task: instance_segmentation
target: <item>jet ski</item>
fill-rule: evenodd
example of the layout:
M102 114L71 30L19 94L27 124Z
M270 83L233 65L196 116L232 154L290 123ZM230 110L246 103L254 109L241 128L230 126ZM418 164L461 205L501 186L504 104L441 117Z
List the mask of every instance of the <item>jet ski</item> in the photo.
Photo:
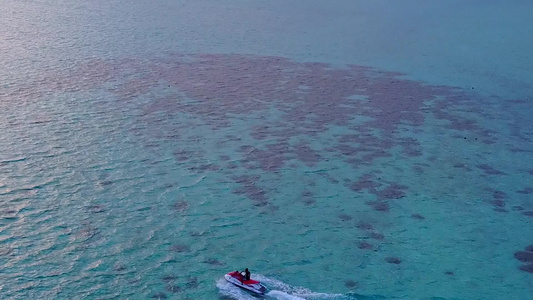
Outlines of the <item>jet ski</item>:
M244 280L244 277L240 272L236 271L235 272L231 272L224 275L225 279L229 282L237 286L257 294L264 295L267 290L267 288L262 284L258 281L254 280Z

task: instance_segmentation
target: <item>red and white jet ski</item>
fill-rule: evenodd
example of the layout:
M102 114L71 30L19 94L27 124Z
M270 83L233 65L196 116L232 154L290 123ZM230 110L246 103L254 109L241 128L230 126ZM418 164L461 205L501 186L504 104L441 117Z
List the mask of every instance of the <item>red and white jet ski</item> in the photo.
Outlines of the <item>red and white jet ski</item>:
M244 277L240 272L236 271L235 272L231 272L224 275L225 279L229 282L237 286L257 294L263 295L267 290L267 288L262 284L258 281L254 280L244 280Z

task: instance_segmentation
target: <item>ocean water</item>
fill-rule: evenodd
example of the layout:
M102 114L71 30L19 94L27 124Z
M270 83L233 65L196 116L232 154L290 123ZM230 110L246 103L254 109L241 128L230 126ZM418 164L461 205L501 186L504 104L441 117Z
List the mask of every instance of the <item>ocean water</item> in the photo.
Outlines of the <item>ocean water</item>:
M248 267L270 290L264 299L533 299L533 72L532 5L529 1L299 1L206 0L102 1L4 0L0 12L0 299L254 299L258 298L223 281L224 273Z

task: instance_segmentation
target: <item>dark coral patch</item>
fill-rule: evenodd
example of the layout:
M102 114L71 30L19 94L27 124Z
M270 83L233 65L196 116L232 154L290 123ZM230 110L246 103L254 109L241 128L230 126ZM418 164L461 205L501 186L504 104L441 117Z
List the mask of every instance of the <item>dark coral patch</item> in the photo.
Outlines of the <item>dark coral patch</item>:
M190 251L190 247L186 245L181 244L177 244L170 247L170 251L180 253L184 252L188 252Z
M175 159L180 162L187 161L194 157L200 157L200 153L192 150L181 149L173 152Z
M173 281L177 279L177 277L173 275L165 275L165 276L161 278L164 282L168 283Z
M533 273L533 264L527 264L520 266L520 270L530 273Z
M250 148L245 148L244 153L245 159L256 164L249 166L254 169L259 168L264 171L275 172L280 170L284 165L287 158L285 155L288 151L288 146L284 143L280 144L267 145L267 150L258 149L254 147Z
M242 176L237 176L233 177L236 183L246 186L250 186L256 184L254 183L260 179L260 176L258 175L244 175Z
M237 169L238 167L239 166L235 163L229 163L226 168L229 169Z
M378 197L382 199L398 199L402 198L406 195L404 190L408 188L407 187L402 185L396 184L391 184L391 185L382 190L378 192L377 193Z
M309 145L303 143L299 143L301 144L296 145L294 150L299 160L305 163L310 166L313 166L322 159L321 155L319 155L317 151L313 150Z
M207 164L192 166L188 168L191 171L197 173L204 173L209 171L214 172L220 170L220 166L210 163L211 164Z
M262 189L257 186L256 183L260 177L256 175L244 175L242 176L237 176L233 178L236 183L240 184L240 187L233 190L234 194L241 194L246 196L250 199L254 201L256 206L264 206L268 204L268 200L266 196L266 192Z
M382 185L376 182L373 175L369 174L365 174L360 178L356 181L350 184L349 187L352 190L356 192L360 192L366 189L370 193L375 195L381 200L390 200L404 198L406 195L405 191L408 187L397 183L393 183L381 190L376 189ZM372 202L366 203L371 205L376 204L376 208L380 208L385 210L376 209L376 210L385 211L386 203L380 201L376 202Z
M303 192L302 190L301 196L304 197L310 197L314 194L312 192L308 190L304 190Z
M533 252L525 251L517 251L519 252L515 252L514 257L518 260L523 262L532 263L533 263Z
M284 118L310 135L325 128L324 124L345 124L357 109L366 111L374 120L369 125L387 130L393 130L399 123L406 122L415 126L421 124L423 117L419 109L426 99L430 99L433 91L414 82L393 80L401 89L394 88L395 93L387 93L392 80L396 74L375 73L371 81L363 80L371 70L354 67L350 71L333 70L323 65L299 65L282 58L257 58L234 56L213 56L201 55L195 57L195 63L180 63L179 68L162 66L158 70L158 74L193 98L202 100L207 105L212 98L224 103L225 110L213 113L209 118L219 118L228 111L243 113L263 109L266 105L254 99L275 98L283 102L298 101L304 97L305 101L300 110L289 110ZM343 104L347 102L347 98L358 90L366 90L371 96L371 101L366 102L367 107L351 107ZM258 139L274 134L267 127L259 131ZM285 72L279 72L285 68L296 68L299 73L297 77ZM190 113L207 114L201 108L185 107ZM327 91L328 101L323 101L324 95L323 91ZM179 80L187 77L187 81ZM410 101L400 101L404 98ZM306 85L306 89L300 88Z
M497 190L496 189L493 193L493 199L505 199L507 195L506 194L505 192Z
M283 120L287 122L282 126L259 125L253 136L258 139L295 136L300 134L313 135L326 130L329 125L345 126L356 115L368 116L372 119L364 123L352 143L363 146L352 154L359 157L359 161L368 162L375 158L390 155L387 151L396 139L404 149L404 153L411 156L420 156L419 142L412 138L394 139L390 136L396 134L400 125L421 126L428 111L432 112L437 118L449 121L449 128L472 132L487 139L491 137L491 132L482 128L474 120L454 115L454 106L471 103L472 99L462 92L451 88L428 86L415 81L402 79L398 73L383 72L370 68L354 66L344 69L336 69L324 64L303 64L279 57L258 57L238 55L194 55L176 54L164 59L156 59L145 62L129 59L108 62L94 61L82 65L76 73L56 76L44 83L34 84L38 87L47 84L59 91L65 91L68 82L83 82L80 88L91 88L126 72L142 73L144 77L131 79L112 91L121 99L127 102L144 95L164 81L170 90L179 90L191 101L176 101L175 95L155 99L145 107L145 117L161 112L171 115L184 113L198 116L214 128L228 127L230 114L244 115L268 109L272 105L284 112ZM269 156L273 164L267 165L257 160L255 167L276 171L283 157ZM183 133L171 131L160 135L178 137ZM382 137L374 136L371 130L376 130L387 134ZM428 106L428 100L437 99L436 105ZM363 100L354 100L353 95L362 96ZM191 159L188 155L180 156L181 159ZM284 130L271 130L284 126ZM33 88L30 82L28 89Z
M358 248L361 249L370 250L368 249L373 249L373 248L372 244L371 244L367 242L363 241L358 243Z
M522 213L524 215L529 217L533 217L533 211L526 211Z
M197 288L199 284L198 279L197 277L189 277L186 284L186 287L190 289Z
M498 170L486 164L481 164L476 166L482 170L483 170L486 175L505 175L505 173Z
M234 190L235 195L236 194L242 194L246 196L250 199L254 201L254 205L257 206L265 206L268 204L268 200L266 196L266 192L262 189L254 185L250 185L252 186L245 186Z
M121 263L118 263L114 265L113 270L118 272L123 271L126 269L126 265L125 265Z
M284 155L290 153L290 146L288 142L284 141L279 141L279 142L272 144L270 144L266 145L266 150L267 148L268 152L278 155ZM302 145L304 144L299 144Z
M303 199L303 203L308 206L310 206L316 203L316 201L311 197L304 197Z
M402 261L397 257L386 257L385 260L387 263L396 264L400 264Z
M151 298L156 299L167 299L167 295L165 293L161 292L158 292L154 294L151 297Z
M533 153L533 151L532 150L528 150L519 148L512 147L514 148L509 148L509 152L510 151L514 153Z
M503 208L506 206L506 203L505 198L508 196L502 191L496 190L492 190L493 192L493 198L491 202L491 203L493 206L495 211L502 212L506 212L508 211Z
M267 138L272 135L275 131L275 129L274 129L269 126L255 126L252 131L251 134L252 137L257 140L263 140Z
M334 178L334 177L327 173L321 173L320 175L325 178L331 183L334 184L338 184L339 182L340 181Z
M467 164L461 163L457 163L452 166L455 168L457 168L462 169L466 171L470 171L472 170Z
M183 212L189 208L189 203L187 201L183 200L177 200L172 206L173 209L180 212Z
M414 214L413 215L412 213L411 218L419 220L423 220L426 218L421 215L417 213Z
M524 194L528 194L526 195L533 194L533 188L527 187L521 190L517 191L517 193Z
M104 181L99 181L98 184L100 186L107 186L113 184L113 182L108 180L102 180Z
M345 283L344 283L347 288L354 288L358 285L357 284L355 281L351 280L346 280Z
M453 276L456 274L452 271L448 270L444 272L445 275L449 276Z
M100 205L90 205L92 206L88 206L88 209L93 213L100 213L105 211L105 210L104 206Z
M526 251L533 252L533 245L529 245L524 248L525 250Z
M315 204L315 202L312 191L304 190L301 195L302 196L302 200L305 205L309 206Z
M463 131L474 131L479 128L475 121L471 120L459 120L455 118L453 120L452 118L452 123L449 127L456 130ZM466 139L466 137L463 138Z
M376 240L382 240L384 239L384 235L380 233L376 232L372 232L370 235L370 237Z
M369 204L374 210L382 212L388 212L390 208L388 204L385 202L379 201L375 201L374 202L370 202L366 203Z
M378 184L373 181L373 176L369 174L367 174L363 176L358 180L352 184L351 184L350 188L354 191L359 192L363 190L363 189L367 189L373 192L378 185Z
M203 236L207 234L205 231L192 231L188 234L192 237L199 237Z
M413 138L404 138L400 139L400 144L403 148L403 153L409 157L418 157L422 155L422 151L421 146L419 141Z
M502 199L495 199L491 201L492 205L497 208L501 208L505 207L505 201Z
M352 217L348 215L344 214L340 214L339 216L338 214L339 219L343 221L347 221L352 220Z
M423 167L419 165L415 165L412 167L415 172L420 175L425 173L425 171Z
M365 154L361 157L361 161L355 161L355 164L364 164L369 165L375 160L379 158L383 158L392 156L390 153L384 150L380 149L376 149L366 154Z
M390 138L379 138L373 135L368 128L358 128L358 131L361 131L361 134L355 135L351 134L342 136L339 140L339 144L334 147L334 152L338 153L356 168L362 164L368 164L378 158L385 157L389 157L392 155L388 151L394 144Z
M340 143L334 149L330 149L332 153L333 152L337 152L346 157L355 156L361 151L357 148L348 144Z
M472 119L461 117L455 111L467 111L464 104L477 104L468 94L451 88L430 86L401 78L401 74L383 72L369 68L354 66L342 69L336 69L325 64L303 64L279 57L259 57L240 55L194 55L176 54L168 57L144 61L132 59L112 61L93 61L81 66L82 70L62 79L51 79L49 85L61 90L70 85L62 82L81 82L81 89L102 85L109 78L117 78L124 73L142 74L141 79L136 76L120 76L124 78L135 77L112 90L120 100L129 102L147 93L162 82L172 90L180 91L180 95L153 99L145 108L145 115L137 122L148 125L147 133L160 132L161 136L185 137L186 126L174 126L166 130L155 114L164 113L171 116L189 115L210 127L217 128L232 126L228 120L235 116L249 116L253 113L267 111L273 108L283 113L281 124L263 123L254 128L253 137L262 140L258 147L269 141L279 141L279 145L267 146L261 149L250 148L241 154L246 162L228 165L228 169L241 167L273 172L279 171L284 165L285 160L296 155L306 163L313 164L320 158L305 144L300 148L287 145L287 141L299 135L315 135L328 129L330 125L339 126L349 126L355 116L363 116L370 120L351 127L354 132L343 140L339 139L340 147L334 150L355 167L380 157L389 156L391 148L401 146L404 154L410 156L419 156L422 152L419 141L415 138L399 138L397 134L401 126L419 126L423 124L425 116L431 114L438 119L447 120L450 128L474 133L460 132L464 136L477 136L487 140L491 140L491 132L483 129ZM372 177L369 183L361 182L352 184L352 191L366 190L377 195L379 200L405 197L402 191L376 191L379 186ZM254 183L249 185L241 184L234 192L244 195L260 206L268 204L266 192ZM175 153L177 160L193 162L204 154L181 150ZM224 144L238 147L242 142L240 137L234 136L227 139L236 142ZM201 165L193 167L193 171L209 170L212 166ZM389 206L385 203L373 208L382 211ZM485 173L492 174L494 170L486 169ZM355 100L354 95L362 96ZM83 75L83 81L78 73Z
M166 286L166 290L169 292L174 293L178 293L182 291L182 289L177 285L172 285L170 284Z
M356 224L357 229L358 228L364 230L372 230L374 229L373 225L367 222L363 222L361 221Z

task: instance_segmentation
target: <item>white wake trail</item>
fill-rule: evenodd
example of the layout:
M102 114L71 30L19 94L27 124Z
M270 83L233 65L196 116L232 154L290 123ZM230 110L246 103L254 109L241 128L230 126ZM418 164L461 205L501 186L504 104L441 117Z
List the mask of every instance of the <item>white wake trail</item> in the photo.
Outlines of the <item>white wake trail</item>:
M307 300L330 299L345 299L343 295L339 294L317 293L303 287L293 286L276 279L267 277L257 273L253 275L253 280L257 280L266 285L269 290L265 295L265 299L290 300ZM222 294L231 298L239 300L257 300L257 297L228 282L223 278L222 278L216 282L221 294Z

